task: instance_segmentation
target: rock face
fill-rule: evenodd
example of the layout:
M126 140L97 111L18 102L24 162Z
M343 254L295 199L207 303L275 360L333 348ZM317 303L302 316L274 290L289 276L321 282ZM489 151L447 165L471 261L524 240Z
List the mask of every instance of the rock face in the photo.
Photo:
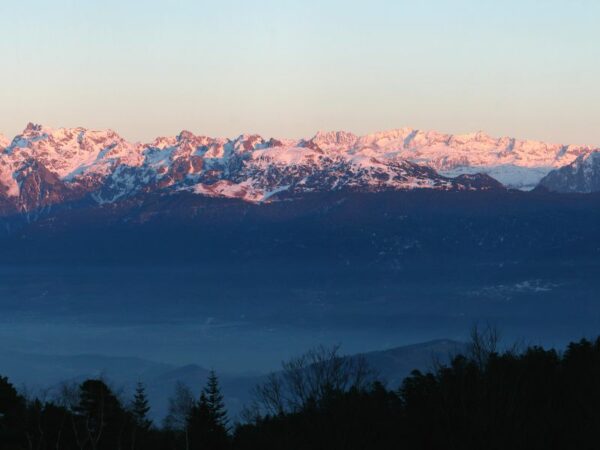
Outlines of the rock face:
M184 131L174 137L159 137L147 144L128 142L112 130L95 131L83 128L55 129L29 123L24 131L11 141L0 137L0 210L3 214L33 211L40 208L84 199L99 204L113 203L137 195L186 191L200 195L238 198L252 202L270 201L305 193L344 190L367 192L416 189L459 190L503 189L503 184L509 187L531 188L551 170L593 152L589 147L551 145L532 141L520 141L510 138L493 138L484 134L452 135L406 128L362 136L346 132L320 132L310 139L265 139L258 135L242 135L234 139L213 138Z
M19 167L14 176L15 180L19 186L19 196L18 203L23 211L40 208L71 199L69 198L75 193L69 189L56 173L50 171L40 162L34 159L31 159Z
M588 193L600 191L600 151L595 151L588 154L583 154L570 164L551 172L541 180L540 186L552 192L575 193Z

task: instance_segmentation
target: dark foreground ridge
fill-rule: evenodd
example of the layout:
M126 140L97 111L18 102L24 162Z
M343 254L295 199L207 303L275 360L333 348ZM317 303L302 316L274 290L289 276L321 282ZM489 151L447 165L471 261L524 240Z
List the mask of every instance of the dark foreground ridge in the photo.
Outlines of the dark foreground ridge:
M209 198L186 193L169 196L145 196L102 207L72 205L68 208L49 211L28 221L21 215L0 220L0 263L105 263L126 262L148 264L179 262L204 264L222 261L245 264L258 261L305 262L336 264L355 267L361 264L389 268L405 263L450 261L453 265L457 259L488 261L596 259L600 251L597 241L597 231L600 220L600 194L555 194L542 191L524 193L513 191L439 192L421 191L366 193L341 192L308 194L293 201L280 201L267 204L253 204L234 199Z
M48 449L165 449L237 449L288 450L329 449L595 449L600 438L600 340L571 343L564 353L537 347L499 351L493 330L477 334L465 352L452 358L451 362L427 373L415 371L399 386L383 386L360 358L340 358L335 350L319 348L284 364L283 370L257 386L255 401L248 407L242 423L231 423L225 410L217 376L212 372L199 398L193 398L186 386L179 386L171 400L170 413L163 425L153 424L148 418L150 407L143 385L139 385L132 400L123 400L102 380L92 379L75 386L66 385L56 400L26 398L5 378L0 378L0 450Z

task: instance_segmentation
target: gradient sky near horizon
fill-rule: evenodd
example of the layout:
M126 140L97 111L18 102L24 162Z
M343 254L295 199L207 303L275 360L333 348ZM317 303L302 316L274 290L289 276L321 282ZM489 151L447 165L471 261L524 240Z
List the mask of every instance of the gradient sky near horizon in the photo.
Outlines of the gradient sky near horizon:
M317 130L345 129L359 134L405 126L456 133L483 130L493 135L505 135L567 143L600 145L600 2L579 0L458 0L454 1L352 0L230 0L210 1L188 0L33 0L19 1L0 1L0 132L10 137L21 131L29 120L51 126L79 126L114 129L131 140L148 140L158 135L172 135L183 129L215 136L235 136L245 131L280 137L310 136Z

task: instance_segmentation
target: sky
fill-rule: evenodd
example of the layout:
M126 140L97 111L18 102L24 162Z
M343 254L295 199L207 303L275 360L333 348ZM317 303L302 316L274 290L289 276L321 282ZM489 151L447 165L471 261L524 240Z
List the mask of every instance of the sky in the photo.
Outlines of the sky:
M147 141L158 135L174 135L184 128L199 134L230 137L245 133L294 138L311 136L318 130L346 130L361 134L406 126L456 133L482 130L497 136L505 135L564 143L600 145L600 2L593 0L454 0L362 0L177 0L0 0L0 132L10 137L20 132L29 121L55 127L112 128L130 140Z

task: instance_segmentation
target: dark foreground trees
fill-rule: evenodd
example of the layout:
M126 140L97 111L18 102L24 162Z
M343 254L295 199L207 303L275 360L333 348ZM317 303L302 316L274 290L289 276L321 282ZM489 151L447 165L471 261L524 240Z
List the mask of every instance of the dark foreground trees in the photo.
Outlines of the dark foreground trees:
M201 392L200 399L192 404L186 419L186 432L187 444L189 449L200 449L225 450L229 447L228 424L227 414L216 374L211 371L205 388Z
M533 347L520 351L499 351L495 334L475 335L469 351L428 373L414 372L399 388L387 387L377 381L360 360L340 357L336 350L318 349L291 361L257 389L256 402L248 409L244 422L230 429L217 377L213 373L198 399L181 385L173 399L170 417L162 428L153 427L147 417L149 405L142 386L138 386L135 396L126 406L103 380L88 380L75 388L66 386L58 400L53 403L23 399L6 378L0 378L0 450L43 449L116 450L120 449L209 450L241 449L245 450L430 449L600 449L600 339L593 342L585 340L570 344L564 352Z
M353 386L347 390L330 390L327 395L304 402L300 407L255 417L254 421L238 427L234 436L234 447L241 449L403 449L600 449L600 339L593 342L585 340L570 344L564 353L532 347L520 352L513 349L502 352L498 350L497 336L492 329L475 335L466 355L456 355L448 365L440 365L430 373L414 372L399 389L391 390L376 382L361 387ZM272 393L283 391L269 388L266 405L272 404Z

